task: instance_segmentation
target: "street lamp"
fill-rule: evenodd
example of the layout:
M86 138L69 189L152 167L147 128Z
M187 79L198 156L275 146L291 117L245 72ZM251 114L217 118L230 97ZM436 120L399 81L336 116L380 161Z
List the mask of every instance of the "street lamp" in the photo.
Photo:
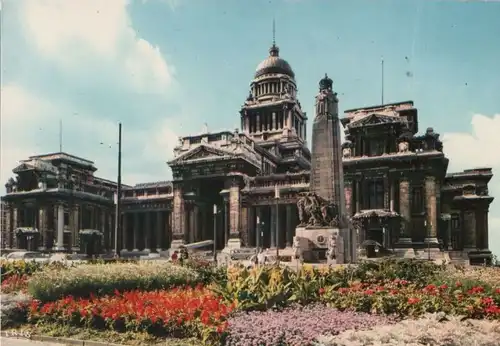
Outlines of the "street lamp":
M276 218L276 228L275 232L276 250L276 261L279 262L279 207L280 191L277 184L276 186L275 184L275 198Z
M123 124L119 123L118 136L118 165L117 180L116 205L115 216L114 245L115 255L120 257L120 253L118 247L119 246L118 241L118 236L121 230L121 192L122 188L121 183L121 157L122 151L121 153L122 141L122 125Z
M217 259L217 251L216 247L217 235L217 206L215 203L213 206L213 226L214 230L213 235L213 255L214 263L216 263Z

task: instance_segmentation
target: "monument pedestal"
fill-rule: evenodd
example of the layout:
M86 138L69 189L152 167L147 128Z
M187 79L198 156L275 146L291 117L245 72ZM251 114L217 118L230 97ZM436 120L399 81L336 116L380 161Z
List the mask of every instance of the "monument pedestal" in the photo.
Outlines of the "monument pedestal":
M326 227L322 228L304 227L298 227L296 230L296 237L301 250L304 261L311 262L318 262L323 252L326 255L328 264L341 264L345 263L345 259L344 255L345 251L344 246L344 240L342 236L342 231L346 231L339 228L330 228ZM334 258L328 258L328 251L332 251L332 246L334 251ZM331 243L331 238L335 239L335 243L333 247Z

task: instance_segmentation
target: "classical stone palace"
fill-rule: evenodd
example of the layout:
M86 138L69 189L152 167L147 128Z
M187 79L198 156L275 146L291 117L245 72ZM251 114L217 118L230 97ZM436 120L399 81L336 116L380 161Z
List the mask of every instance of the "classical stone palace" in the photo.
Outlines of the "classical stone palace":
M269 56L258 65L248 96L241 109L241 128L236 130L182 137L174 150L174 158L167 164L172 168L173 181L154 182L122 187L122 225L117 245L122 251L155 252L180 244L215 238L217 247L222 250L229 241L249 247L290 247L298 221L296 203L301 193L309 190L311 153L307 145L306 127L308 118L297 97L297 86L294 73L287 61L280 57L278 47L273 44L269 51ZM488 193L488 183L493 176L490 168L472 169L457 173L447 173L448 161L438 134L431 127L419 133L418 113L412 101L347 110L341 120L345 130L345 140L342 145L343 155L344 189L347 213L357 225L360 246L374 242L387 249L404 249L417 252L427 248L439 248L480 261L489 256L488 245L488 208L493 199ZM30 157L13 170L14 176L6 183L7 193L3 198L2 247L80 250L82 234L100 233L103 252L114 248L114 196L116 183L93 176L96 169L92 162L63 152Z

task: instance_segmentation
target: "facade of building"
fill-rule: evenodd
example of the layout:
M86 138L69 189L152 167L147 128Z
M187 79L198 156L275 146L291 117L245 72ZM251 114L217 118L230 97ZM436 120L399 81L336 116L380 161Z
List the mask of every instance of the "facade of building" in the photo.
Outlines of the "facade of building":
M307 145L306 125L308 119L297 97L297 83L291 66L279 56L279 48L273 44L266 59L259 64L250 86L250 92L240 111L242 128L236 130L202 134L180 138L170 163L173 179L169 181L124 186L122 194L122 227L117 242L122 252L154 252L185 244L213 238L220 250L229 243L249 247L291 247L298 220L296 203L301 193L309 191L311 163L311 153ZM488 184L493 174L489 168L467 170L459 173L447 173L448 160L445 156L439 134L429 127L422 136L418 134L418 112L411 101L345 111L342 121L346 138L342 148L346 212L357 223L360 246L374 242L387 249L399 248L418 252L439 248L481 260L488 256L488 208L493 199L488 193ZM80 230L95 229L102 233L104 250L113 249L114 206L113 195L117 184L94 176L95 168L92 162L63 153L31 157L13 170L16 177L7 183L7 194L3 199L5 206L5 221L2 227L6 247L26 245L27 241L19 228L33 228L38 235L31 245L48 249L57 246L69 249L78 245ZM321 108L319 96L316 109Z

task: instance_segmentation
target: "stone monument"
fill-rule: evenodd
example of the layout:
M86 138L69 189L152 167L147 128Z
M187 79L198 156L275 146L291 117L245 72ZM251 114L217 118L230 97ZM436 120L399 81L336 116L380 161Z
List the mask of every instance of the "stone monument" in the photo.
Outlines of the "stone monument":
M354 262L356 258L355 231L349 226L348 218L345 213L345 204L341 141L342 137L338 112L338 100L337 95L333 90L333 81L326 75L319 83L319 92L316 98L316 105L312 136L312 156L310 186L310 191L302 195L297 204L300 223L296 230L296 236L300 238L301 252L304 260L313 261L318 260L324 253L328 263L345 263Z

